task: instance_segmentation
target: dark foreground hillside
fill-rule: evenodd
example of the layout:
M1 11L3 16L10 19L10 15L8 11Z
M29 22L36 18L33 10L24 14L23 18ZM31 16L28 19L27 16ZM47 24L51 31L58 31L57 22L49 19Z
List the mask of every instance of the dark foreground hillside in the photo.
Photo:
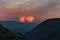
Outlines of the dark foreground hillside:
M5 28L0 24L0 40L27 40L27 38L23 35L20 33L13 33L9 31L9 30Z
M60 40L60 18L55 18L53 19L49 19L43 22L37 26L37 27L27 34L28 40Z

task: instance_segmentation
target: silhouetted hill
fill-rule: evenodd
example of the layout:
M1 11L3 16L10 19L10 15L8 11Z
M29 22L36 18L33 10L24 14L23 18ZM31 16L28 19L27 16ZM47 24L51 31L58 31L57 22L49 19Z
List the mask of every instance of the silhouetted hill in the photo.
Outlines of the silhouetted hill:
M18 32L25 33L30 31L38 25L35 23L24 23L13 21L0 21L0 25L1 24L10 30L10 31L14 32Z
M60 18L56 18L52 19L49 19L45 21L40 24L30 32L27 34L28 39L31 40L60 40Z
M11 32L0 24L0 40L27 40L27 39L23 34L19 33L13 33Z

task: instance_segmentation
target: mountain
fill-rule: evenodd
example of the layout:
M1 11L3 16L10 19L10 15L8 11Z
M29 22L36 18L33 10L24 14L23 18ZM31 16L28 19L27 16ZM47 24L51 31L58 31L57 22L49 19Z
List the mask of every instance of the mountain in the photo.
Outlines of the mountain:
M1 24L7 28L11 31L13 32L17 32L26 33L30 31L34 28L36 27L37 23L24 23L13 21L0 21L0 25Z
M23 34L19 33L14 33L10 32L7 28L3 27L0 23L0 40L27 40L27 39Z
M35 27L31 32L27 33L28 40L60 40L60 18L52 18L54 19L49 19L43 22L37 26L36 25L36 29Z

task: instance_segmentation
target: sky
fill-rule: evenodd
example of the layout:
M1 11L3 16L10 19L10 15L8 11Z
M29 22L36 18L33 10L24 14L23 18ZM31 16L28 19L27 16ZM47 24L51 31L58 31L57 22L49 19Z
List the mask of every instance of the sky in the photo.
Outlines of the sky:
M34 16L35 17L35 21L39 21L39 22L43 21L47 19L54 18L60 18L60 0L0 0L0 20L9 21L18 21L18 19L22 16L27 16L25 17L30 16Z

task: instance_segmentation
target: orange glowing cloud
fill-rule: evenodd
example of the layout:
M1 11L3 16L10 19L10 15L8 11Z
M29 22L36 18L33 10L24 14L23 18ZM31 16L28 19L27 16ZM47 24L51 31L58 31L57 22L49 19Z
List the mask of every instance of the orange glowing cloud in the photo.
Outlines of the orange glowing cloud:
M32 23L33 21L34 23L35 17L31 16L24 17L26 16L21 16L19 19L20 22L27 22L25 21Z
M25 16L23 16L19 18L20 23L21 22L25 22Z
M27 18L26 16L26 20L29 22L32 22L36 19L32 16L28 16Z

